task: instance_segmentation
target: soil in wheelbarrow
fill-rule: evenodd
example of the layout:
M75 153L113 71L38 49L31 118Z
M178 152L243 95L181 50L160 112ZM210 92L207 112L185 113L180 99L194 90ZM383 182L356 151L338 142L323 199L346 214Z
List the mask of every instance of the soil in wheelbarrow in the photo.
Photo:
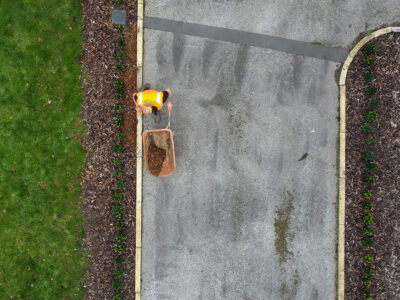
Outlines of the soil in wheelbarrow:
M166 150L161 148L157 147L157 145L155 144L153 139L151 139L150 144L148 150L148 166L152 174L157 175L161 172L166 156Z

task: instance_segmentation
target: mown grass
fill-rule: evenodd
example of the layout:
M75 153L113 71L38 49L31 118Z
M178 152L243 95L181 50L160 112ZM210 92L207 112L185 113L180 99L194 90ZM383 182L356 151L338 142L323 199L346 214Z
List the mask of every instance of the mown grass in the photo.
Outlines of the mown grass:
M84 235L82 214L79 208L80 176L86 154L79 145L85 127L79 115L82 104L79 59L81 51L81 6L79 0L5 0L0 2L0 223L0 299L80 299L84 296L83 281L86 256L81 249L80 240Z

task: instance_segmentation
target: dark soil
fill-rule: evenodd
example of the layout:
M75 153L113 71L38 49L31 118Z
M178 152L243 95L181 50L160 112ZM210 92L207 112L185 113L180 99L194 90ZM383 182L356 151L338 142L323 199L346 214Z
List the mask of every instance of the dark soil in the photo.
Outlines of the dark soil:
M348 71L346 86L347 90L346 117L347 126L346 147L346 182L345 271L345 291L346 299L362 299L361 290L365 288L361 280L363 276L363 267L367 266L364 257L368 252L374 256L375 262L369 265L373 270L375 274L371 279L372 284L369 289L374 299L400 299L400 164L400 38L400 34L390 33L375 39L370 43L377 46L376 64L367 68L364 62L368 56L364 51L360 51L353 61ZM363 247L361 241L364 236L363 231L363 218L368 212L359 206L365 201L361 195L365 190L370 190L373 196L370 201L374 207L372 214L374 218L373 232L374 246L370 248ZM377 164L377 169L374 174L365 169L366 162L362 157L362 152L366 148L374 153L374 160ZM374 145L366 145L365 138L369 135L361 132L361 125L366 122L373 126L375 131L371 134L376 140ZM376 96L366 96L365 87L374 86L380 88ZM368 108L367 103L371 98L377 98L381 103L379 107L374 109ZM374 121L367 121L365 115L369 110L378 112L378 118ZM375 177L376 182L370 189L363 181L365 177L371 175ZM364 75L367 71L372 71L376 78L370 83L365 82Z
M148 157L147 161L149 169L151 173L152 174L157 176L161 171L166 157L166 150L161 148L157 147L153 140L152 142L151 140L148 151Z
M124 142L124 151L119 154L113 152L113 145L118 144L117 133L120 129L114 125L117 115L113 110L113 105L117 102L114 82L118 79L123 80L125 88L125 97L122 101L124 109L130 107L129 94L136 90L136 0L126 0L124 7L127 12L127 22L124 33L117 33L114 25L111 20L112 9L116 8L114 0L86 0L81 2L82 8L82 16L83 36L81 64L84 68L82 72L83 76L82 83L84 87L82 116L88 126L83 147L88 154L83 170L81 183L86 236L83 242L83 246L89 253L89 262L85 287L87 291L87 299L112 299L114 292L112 288L113 273L115 269L114 261L115 257L116 236L115 219L111 212L112 203L112 196L116 191L116 179L114 175L113 159L117 157L123 162L123 179L126 185L123 191L123 198L122 203L126 212L124 219L126 225L125 232L127 236L125 250L123 256L124 285L122 290L124 299L134 299L135 216L136 174L136 114L124 114L122 132L126 134ZM126 64L126 71L122 73L116 70L117 59L116 54L119 49L117 42L120 37L125 38Z

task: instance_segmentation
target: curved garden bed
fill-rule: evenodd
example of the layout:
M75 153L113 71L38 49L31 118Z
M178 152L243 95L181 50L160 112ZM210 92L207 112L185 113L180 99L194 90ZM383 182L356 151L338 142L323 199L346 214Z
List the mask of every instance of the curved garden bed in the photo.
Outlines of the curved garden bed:
M354 58L347 72L346 85L346 197L345 240L345 299L398 299L400 292L400 169L400 33L389 33L373 39L362 48Z

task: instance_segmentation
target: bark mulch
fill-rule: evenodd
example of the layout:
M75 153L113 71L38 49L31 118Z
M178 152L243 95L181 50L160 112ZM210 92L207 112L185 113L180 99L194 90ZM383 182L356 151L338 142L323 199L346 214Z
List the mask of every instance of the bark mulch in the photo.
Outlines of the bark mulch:
M126 184L123 190L123 198L122 203L126 212L124 217L126 238L125 250L123 254L124 285L122 291L124 299L134 299L135 220L136 170L136 113L125 113L127 107L132 107L130 96L136 89L136 28L137 4L136 0L129 0L120 8L126 8L127 18L124 33L118 33L111 19L112 9L117 8L113 0L82 0L83 49L81 60L84 91L82 116L89 128L86 132L83 147L88 154L83 170L81 182L83 203L82 207L85 224L86 237L83 242L83 246L89 253L89 262L85 287L87 291L87 299L112 299L114 292L112 287L113 275L115 269L116 221L111 211L113 193L117 192L114 171L113 159L118 157L123 163L123 179ZM123 153L118 154L113 151L114 144L118 144L117 134L120 130L115 124L117 115L112 108L117 101L114 82L119 79L124 81L124 98L122 102L124 107L122 132L126 134ZM125 59L126 71L121 73L115 68L118 62L116 54L119 49L117 42L121 36L125 39Z
M370 43L377 47L376 64L367 68L365 61L368 56L365 52L365 48L358 52L347 73L346 92L346 119L347 125L346 148L346 199L345 252L345 291L346 299L363 299L361 290L366 288L361 280L363 276L363 268L367 266L371 267L375 274L371 277L371 287L366 289L371 292L373 299L400 299L400 163L400 34L390 33L374 39ZM363 217L369 212L360 207L364 201L362 193L369 189L372 193L371 203L374 207L372 213L374 220L372 237L375 242L373 247L369 248L363 247L361 240L365 237L363 233ZM365 170L366 162L362 157L362 151L367 149L373 152L377 168L375 174ZM376 140L374 145L367 145L365 139L369 134L361 132L361 125L366 122L373 126L375 131L371 134ZM367 108L367 101L375 97L382 103L376 109ZM372 174L377 179L372 188L368 188L364 182L364 178ZM380 89L375 96L367 96L364 89L369 86L375 86ZM365 113L372 110L378 112L378 118L373 121L366 121ZM372 71L375 76L374 80L370 83L365 82L364 75L368 71ZM371 264L366 263L364 256L368 253L372 254L375 261Z

